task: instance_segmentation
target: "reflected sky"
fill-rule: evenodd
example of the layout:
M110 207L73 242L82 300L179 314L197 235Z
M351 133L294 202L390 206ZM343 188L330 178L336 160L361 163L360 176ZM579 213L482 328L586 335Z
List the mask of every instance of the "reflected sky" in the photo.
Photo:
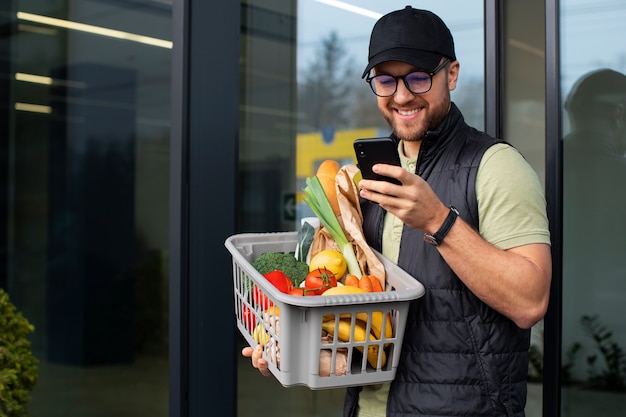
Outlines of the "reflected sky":
M576 80L582 75L596 68L605 67L626 73L626 43L623 39L623 34L626 27L626 2L622 0L600 0L592 2L585 0L563 0L561 4L561 55L562 87L564 92L569 91Z

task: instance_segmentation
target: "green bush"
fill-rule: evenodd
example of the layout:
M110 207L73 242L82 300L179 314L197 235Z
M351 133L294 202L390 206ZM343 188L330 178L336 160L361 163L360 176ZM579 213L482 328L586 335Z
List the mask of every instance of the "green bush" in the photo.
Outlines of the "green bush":
M35 385L38 377L38 360L33 356L30 343L27 337L35 329L20 312L19 313L11 302L6 292L0 288L0 417L22 417L28 415L28 403L30 399L30 393Z

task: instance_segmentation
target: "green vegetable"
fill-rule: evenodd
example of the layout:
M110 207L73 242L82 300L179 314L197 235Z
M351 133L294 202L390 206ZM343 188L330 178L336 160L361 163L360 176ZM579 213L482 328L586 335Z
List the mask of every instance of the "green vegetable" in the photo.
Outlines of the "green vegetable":
M297 259L303 262L306 262L307 256L310 250L311 245L314 239L316 229L309 222L303 222L299 235L299 242L297 255Z
M294 287L299 286L309 272L309 268L307 262L298 261L293 254L289 253L275 252L267 252L262 254L251 263L253 267L262 274L266 274L275 270L280 270L292 280Z
M346 261L348 273L360 277L363 275L351 242L347 238L333 210L331 205L317 176L305 179L307 185L304 189L306 196L304 200L314 212L339 247Z

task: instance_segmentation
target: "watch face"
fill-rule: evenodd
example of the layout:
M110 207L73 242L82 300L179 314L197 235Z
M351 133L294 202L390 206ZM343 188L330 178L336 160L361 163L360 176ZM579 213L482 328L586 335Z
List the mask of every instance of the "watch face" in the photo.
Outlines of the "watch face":
M437 246L439 245L439 243L436 238L432 235L428 234L424 234L424 240L428 243L432 245Z

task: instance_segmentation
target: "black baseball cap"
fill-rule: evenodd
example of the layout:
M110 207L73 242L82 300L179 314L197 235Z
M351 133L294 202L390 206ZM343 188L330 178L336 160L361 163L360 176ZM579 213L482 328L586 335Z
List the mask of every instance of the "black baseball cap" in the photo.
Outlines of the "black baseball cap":
M368 59L368 64L363 73L362 78L366 77L372 68L380 63L387 61L399 61L407 63L421 69L431 70L437 67L442 57L456 60L453 38L450 31L444 22L436 15L430 11L417 9L410 6L384 15L375 24L371 34Z

